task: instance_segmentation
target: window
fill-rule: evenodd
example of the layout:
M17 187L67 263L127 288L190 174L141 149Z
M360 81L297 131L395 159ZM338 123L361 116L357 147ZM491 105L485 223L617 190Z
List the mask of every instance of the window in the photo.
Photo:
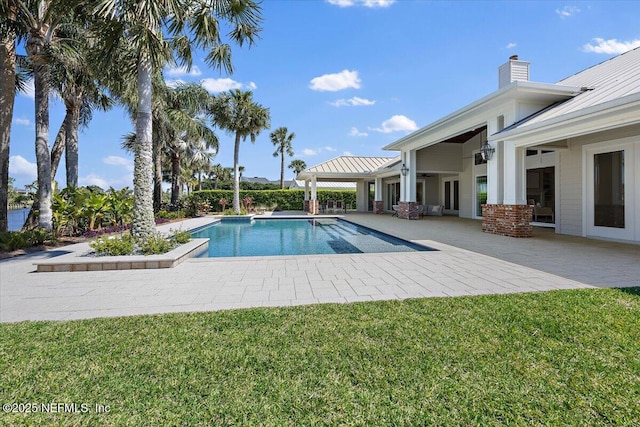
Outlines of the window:
M487 200L487 176L476 176L476 216L481 218L482 214L482 204L485 204Z

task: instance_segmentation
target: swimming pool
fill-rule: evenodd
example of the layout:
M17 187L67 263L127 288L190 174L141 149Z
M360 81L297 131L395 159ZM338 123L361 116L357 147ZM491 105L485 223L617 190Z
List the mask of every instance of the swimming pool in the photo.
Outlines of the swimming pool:
M392 237L386 234L339 219L324 218L320 219L261 219L244 222L220 222L192 231L193 238L209 238L209 250L199 256L203 257L272 256L281 255L330 254L397 252L428 251L435 249Z

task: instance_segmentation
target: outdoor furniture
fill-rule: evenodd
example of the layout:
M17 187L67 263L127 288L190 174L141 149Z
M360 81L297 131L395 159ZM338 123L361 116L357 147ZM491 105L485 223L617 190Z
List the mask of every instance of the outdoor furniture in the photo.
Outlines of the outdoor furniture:
M425 205L418 205L417 207L417 211L419 216L424 216Z
M553 211L551 207L544 207L534 206L533 217L534 217L534 221L537 222L539 216L542 217L550 217L552 222L555 222L555 216Z
M392 205L392 209L394 212L392 216L392 217L394 216L398 216L399 205Z
M431 216L443 216L444 205L425 205L427 206L424 215Z

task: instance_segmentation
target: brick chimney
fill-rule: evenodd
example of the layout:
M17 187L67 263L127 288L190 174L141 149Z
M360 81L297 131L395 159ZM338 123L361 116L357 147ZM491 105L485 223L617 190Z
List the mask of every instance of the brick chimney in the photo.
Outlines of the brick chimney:
M518 55L512 55L507 62L499 67L499 89L517 80L522 81L530 81L529 73L530 63L526 61L522 61L518 59Z

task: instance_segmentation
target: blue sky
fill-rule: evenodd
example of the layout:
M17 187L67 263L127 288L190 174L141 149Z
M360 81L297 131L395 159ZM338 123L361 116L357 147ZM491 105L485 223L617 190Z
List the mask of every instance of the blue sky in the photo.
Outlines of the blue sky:
M166 79L201 82L213 93L235 87L253 90L255 100L271 110L271 130L283 125L296 134L293 144L295 156L285 160L302 159L310 166L340 155L395 156L395 152L382 151L381 147L497 89L498 67L514 54L531 63L531 80L543 82L555 82L640 44L640 2L627 1L585 2L514 2L379 0L266 0L262 3L264 20L261 40L251 48L233 48L234 75L227 76L209 68L197 57L190 75L179 69L165 69ZM80 184L119 188L132 185L132 156L120 148L121 136L135 128L121 109L116 108L107 113L96 113L90 126L80 134ZM36 179L32 94L16 96L12 132L10 172L19 188ZM239 163L246 167L245 176L261 176L279 180L280 160L272 156L274 148L269 139L269 131L263 131L254 144L242 142ZM214 162L230 167L233 163L233 138L219 129L220 151ZM65 106L59 101L51 99L51 145L63 118ZM64 163L60 164L57 182L64 184ZM293 172L288 168L284 176L292 178Z

